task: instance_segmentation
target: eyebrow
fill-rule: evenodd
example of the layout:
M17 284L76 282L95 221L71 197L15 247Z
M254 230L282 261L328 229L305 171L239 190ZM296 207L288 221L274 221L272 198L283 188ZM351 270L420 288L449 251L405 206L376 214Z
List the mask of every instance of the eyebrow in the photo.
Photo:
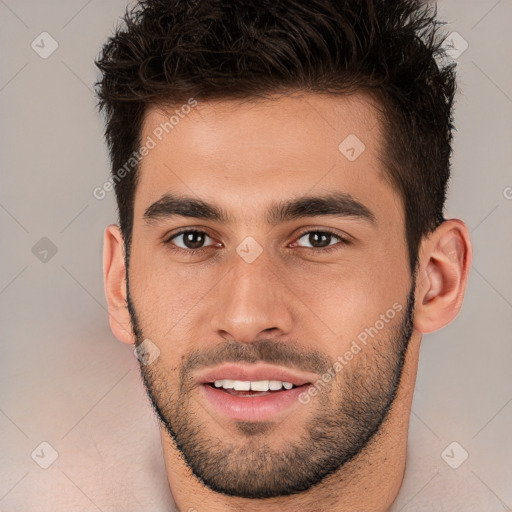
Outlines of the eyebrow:
M302 218L320 216L331 216L345 218L353 218L365 221L374 226L377 224L376 216L369 208L346 193L338 192L323 195L305 196L272 204L268 211L266 219L269 224L274 225L288 221ZM145 210L143 217L146 224L150 225L157 221L178 216L214 221L222 223L234 223L234 218L223 209L214 204L189 196L180 196L167 193Z

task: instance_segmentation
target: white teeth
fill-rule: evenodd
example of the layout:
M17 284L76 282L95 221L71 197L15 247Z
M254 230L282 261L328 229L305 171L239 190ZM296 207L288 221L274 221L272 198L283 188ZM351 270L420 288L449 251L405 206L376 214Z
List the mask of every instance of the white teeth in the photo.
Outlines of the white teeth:
M219 388L221 387L225 389L233 389L235 380L230 380L226 379L224 380L216 380L214 383L215 387Z
M249 381L239 381L235 380L234 383L234 390L242 391L246 391L250 390L251 382Z
M269 389L272 390L280 390L282 386L282 382L280 381L271 380L270 382L269 380Z
M269 383L268 379L263 381L254 381L250 382L251 390L256 391L262 391L264 392L269 390Z
M217 380L213 383L216 388L231 389L242 391L250 391L248 390L264 392L271 390L274 391L281 390L283 387L287 390L292 389L293 383L274 380L250 381L242 381L225 379L223 380Z

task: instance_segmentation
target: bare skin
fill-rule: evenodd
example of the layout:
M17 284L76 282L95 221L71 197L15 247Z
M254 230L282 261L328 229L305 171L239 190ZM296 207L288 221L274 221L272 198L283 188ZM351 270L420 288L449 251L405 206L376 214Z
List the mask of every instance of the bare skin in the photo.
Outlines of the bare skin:
M160 351L158 359L142 371L169 427L162 424L161 436L170 488L180 511L224 511L387 512L400 490L405 468L409 420L422 334L432 332L452 322L461 308L471 261L471 245L465 223L451 218L421 242L416 280L411 276L405 237L405 217L400 196L381 175L385 172L379 157L382 140L378 111L369 99L361 95L346 97L306 94L255 102L224 101L199 103L143 159L135 198L133 234L129 270L129 298L127 291L123 238L117 225L107 226L104 239L104 275L111 329L118 339L130 345L148 337ZM208 368L201 366L187 373L190 354L213 353L235 342L247 348L244 354L255 354L264 339L305 358L293 371L313 383L323 376L305 363L314 352L333 363L345 355L354 341L396 304L401 312L387 319L356 355L343 359L343 369L306 404L295 403L268 421L242 425L211 407L196 379ZM373 213L375 223L356 215L321 215L287 219L271 225L266 221L270 205L306 196L322 196L334 192L347 193ZM230 217L225 221L179 216L144 221L144 211L166 193L197 198L223 209ZM315 425L328 425L346 425L326 430L333 459L364 439L364 443L331 473L321 477L311 470L299 473L298 449L307 448L300 460L312 464L316 455L326 454L307 437ZM182 227L206 232L201 254L186 246L184 235L171 240L179 252L170 249L168 240ZM363 152L352 162L337 147L351 133L366 144ZM142 135L143 142L170 114L154 107L147 112ZM248 237L255 239L263 252L250 264L235 250ZM315 484L294 493L280 492L278 486L296 473ZM368 422L349 414L359 402L379 430L366 438ZM310 232L334 232L327 242L330 253L311 243ZM410 291L414 300L408 337L397 335L401 323L406 324L406 306ZM136 313L140 339L136 339L126 302L130 299ZM406 349L403 370L398 369L397 346L402 341ZM273 497L248 497L265 489L273 489ZM186 453L184 458L171 433L174 429ZM210 456L226 464L217 464L215 470L208 466ZM398 378L396 394L391 393L391 376ZM391 401L386 410L383 399L389 395ZM233 474L239 475L241 481L233 485ZM193 451L201 447L201 458ZM344 245L338 236L351 241Z

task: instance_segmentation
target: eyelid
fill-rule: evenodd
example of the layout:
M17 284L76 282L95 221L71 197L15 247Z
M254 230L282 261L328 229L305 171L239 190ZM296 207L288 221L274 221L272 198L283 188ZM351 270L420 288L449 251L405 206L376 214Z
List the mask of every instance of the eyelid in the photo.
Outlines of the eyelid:
M210 238L215 242L215 237L210 234L206 229L202 228L189 227L185 227L174 233L170 235L164 237L164 245L171 245L178 250L184 251L190 253L197 253L200 251L205 250L215 245L210 245L197 249L184 249L180 247L176 246L172 242L175 238L186 233L195 232L206 235ZM216 242L217 244L220 242Z
M319 254L324 254L333 251L339 250L344 247L352 244L352 238L348 235L342 235L338 233L330 228L324 228L308 228L296 235L293 243L296 244L299 239L308 234L313 233L318 233L327 234L331 236L340 239L338 243L319 248L298 246L299 247L304 250L312 252Z
M312 228L306 228L297 235L296 234L295 239L300 239L306 234L312 233L316 232L329 234L341 240L345 240L347 242L352 242L353 240L351 236L345 233L340 233L335 230L331 228L325 227L319 228L321 227L314 227Z

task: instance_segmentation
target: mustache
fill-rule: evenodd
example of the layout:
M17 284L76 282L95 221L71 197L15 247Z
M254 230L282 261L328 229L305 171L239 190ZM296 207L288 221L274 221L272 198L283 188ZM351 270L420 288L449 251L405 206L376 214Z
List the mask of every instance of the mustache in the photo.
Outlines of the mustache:
M330 367L332 362L326 355L316 350L306 350L288 342L283 342L267 339L263 339L249 343L242 343L232 340L212 348L204 350L195 350L189 354L181 369L181 376L184 380L191 372L200 368L219 365L226 362L235 363L253 363L260 362L282 366L299 370L321 374L325 373Z

